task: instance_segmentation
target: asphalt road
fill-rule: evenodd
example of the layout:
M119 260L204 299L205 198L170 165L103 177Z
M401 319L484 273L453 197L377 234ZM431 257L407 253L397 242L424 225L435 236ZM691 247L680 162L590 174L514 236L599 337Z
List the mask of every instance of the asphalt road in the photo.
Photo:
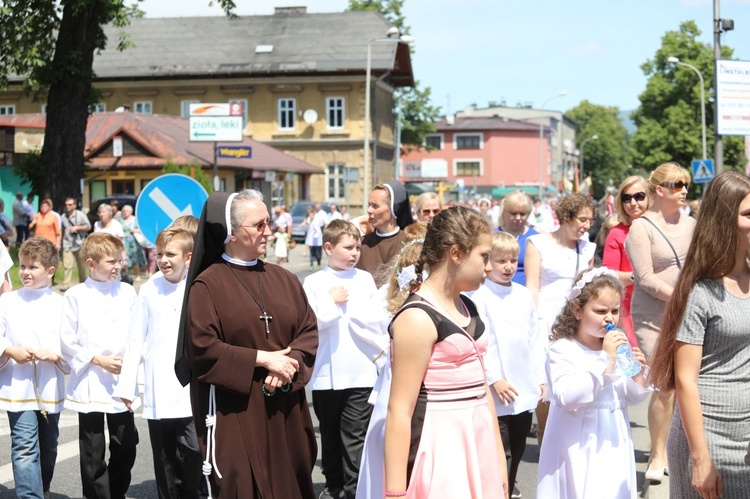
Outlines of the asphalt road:
M57 466L51 489L53 499L80 498L81 494L78 454L78 437L77 414L71 411L64 411L61 416ZM668 482L643 488L643 475L645 471L650 441L646 427L647 419L647 403L630 408L630 415L635 447L635 454L638 471L639 496L657 499L668 497ZM136 421L140 437L136 462L132 475L132 481L128 494L129 498L147 499L156 498L156 487L153 475L153 464L146 422L138 415ZM12 471L10 461L10 440L7 417L0 415L0 499L10 499L15 497ZM535 499L536 479L539 450L535 439L528 438L526 450L523 461L519 469L518 486L526 499ZM290 254L290 262L285 266L302 280L312 272L308 258L303 256L304 246L299 244ZM319 459L312 476L318 493L323 489L324 480L319 467L320 463ZM318 425L313 410L313 422ZM268 260L274 262L274 258Z

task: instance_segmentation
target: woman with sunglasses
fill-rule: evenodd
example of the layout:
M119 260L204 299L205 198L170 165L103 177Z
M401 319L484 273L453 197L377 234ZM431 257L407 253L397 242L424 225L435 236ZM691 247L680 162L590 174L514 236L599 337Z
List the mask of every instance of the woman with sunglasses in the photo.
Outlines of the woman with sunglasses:
M565 304L569 293L579 272L592 266L597 245L587 240L586 233L593 222L594 205L590 198L579 192L567 196L560 201L555 211L560 224L559 228L553 232L535 235L528 238L526 243L525 264L526 287L532 292L536 302L540 326L549 333L543 336L548 337L553 323ZM538 422L537 437L540 446L543 438L549 406L549 402L541 402L538 406L536 412Z
M668 301L671 297L688 250L696 221L692 218L681 214L679 209L687 204L687 194L691 179L690 173L678 164L671 162L660 165L648 177L648 192L652 207L638 219L633 221L625 245L627 254L634 270L634 288L631 305L632 320L639 347L650 361L661 328L662 318ZM645 476L648 481L661 482L667 466L666 442L675 405L674 390L662 390L654 393L650 401L648 418L651 441L650 464Z
M532 236L538 234L536 230L528 224L528 218L533 209L533 204L531 199L527 194L520 190L516 190L505 197L503 201L500 219L499 231L506 232L515 237L520 247L520 252L518 258L518 269L512 281L522 285L526 285L524 266L527 239Z
M637 346L630 310L633 291L633 269L625 249L625 242L628 236L632 222L642 216L648 208L649 202L647 181L639 176L629 176L621 183L614 202L619 223L612 228L607 236L602 257L602 265L617 272L625 288L620 313L621 326L626 334L631 345Z
M425 192L418 196L415 201L415 207L417 219L418 221L430 224L435 216L439 214L442 208L440 199L436 193L432 192Z

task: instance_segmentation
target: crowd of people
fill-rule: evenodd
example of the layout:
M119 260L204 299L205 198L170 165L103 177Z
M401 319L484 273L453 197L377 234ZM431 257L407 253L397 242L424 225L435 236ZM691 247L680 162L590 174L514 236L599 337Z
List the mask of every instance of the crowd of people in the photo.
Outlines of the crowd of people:
M312 270L302 283L283 267L293 225L282 206L270 213L259 190L211 194L200 218L183 217L157 236L153 261L159 266L137 292L120 278L124 262L139 266L149 263L131 207L100 206L94 232L71 198L58 224L47 199L25 225L35 230L19 247L20 290L10 293L7 276L12 263L0 253L0 269L7 279L0 300L0 408L9 412L13 469L18 497L49 497L56 456L59 414L64 408L78 413L81 480L84 497L125 497L138 441L133 412L141 403L148 426L159 498L206 497L315 498L312 471L319 454L311 414L316 413L321 444L320 461L326 487L318 498L521 498L517 477L530 431L541 445L536 495L541 498L635 498L638 488L627 407L650 399L648 424L652 444L646 479L657 483L670 473L670 497L750 497L750 410L742 397L750 372L744 317L750 304L750 179L736 172L722 173L706 187L700 212L685 215L690 172L674 163L665 163L647 177L626 177L604 208L611 217L592 235L598 210L590 197L573 192L547 208L519 190L497 203L482 198L474 206L446 205L432 192L411 201L404 186L396 181L373 187L365 216L350 220L334 206L311 205L304 223ZM64 297L50 290L60 251L66 266ZM629 376L621 365L624 348L641 368ZM89 276L71 287L67 268L76 265ZM264 262L273 242L277 265ZM139 365L145 375L141 394L137 382Z

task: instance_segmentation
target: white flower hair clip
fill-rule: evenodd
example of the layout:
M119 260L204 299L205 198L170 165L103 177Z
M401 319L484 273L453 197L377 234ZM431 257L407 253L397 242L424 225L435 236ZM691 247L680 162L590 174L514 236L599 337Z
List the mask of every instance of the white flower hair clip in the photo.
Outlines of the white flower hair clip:
M399 270L398 275L395 280L398 281L398 288L402 291L409 287L412 281L417 280L422 283L425 279L425 272L423 271L421 276L417 274L416 268L412 264Z
M620 279L616 272L605 267L598 267L600 268L595 268L584 273L580 279L576 282L574 286L570 291L567 300L571 301L577 298L581 293L584 287L591 282L597 277L604 275L608 275L616 279Z

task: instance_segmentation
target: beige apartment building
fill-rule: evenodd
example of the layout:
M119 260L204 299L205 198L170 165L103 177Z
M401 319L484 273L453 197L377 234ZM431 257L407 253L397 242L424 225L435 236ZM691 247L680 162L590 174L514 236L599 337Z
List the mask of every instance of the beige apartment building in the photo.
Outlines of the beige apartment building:
M108 40L117 40L120 31L127 31L134 46L121 52L111 48L95 56L96 87L102 96L91 112L123 111L188 117L191 103L240 103L243 107L243 136L266 144L320 168L320 174L279 172L262 180L271 182L272 202L290 204L298 200L307 199L348 204L357 212L365 198L363 191L365 120L370 118L370 184L393 180L396 149L394 130L393 93L397 88L412 86L414 81L408 45L386 35L392 26L377 12L352 12L325 14L307 14L304 8L277 8L276 14L267 16L136 19L125 29L108 28ZM45 112L45 105L24 97L13 86L0 95L0 114ZM365 111L368 43L371 50L371 103L369 113ZM246 179L225 183L240 188L248 184Z

